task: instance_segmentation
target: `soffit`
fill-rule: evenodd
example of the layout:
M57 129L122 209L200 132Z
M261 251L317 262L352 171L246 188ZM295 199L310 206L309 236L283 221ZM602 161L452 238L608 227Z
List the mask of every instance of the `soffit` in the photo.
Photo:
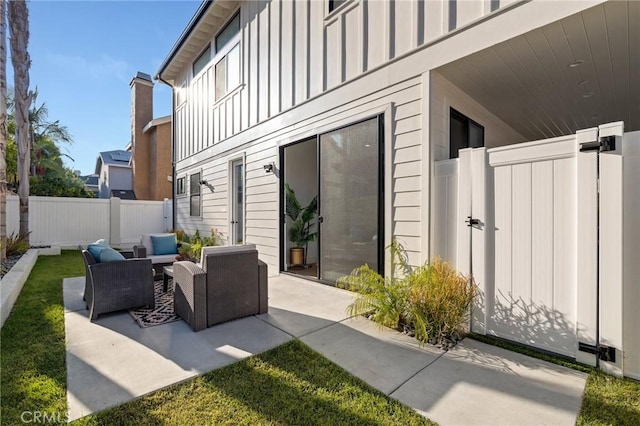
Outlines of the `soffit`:
M175 84L180 84L175 81L186 66L190 66L196 58L237 9L239 1L224 1L216 0L211 5L199 21L194 23L192 30L186 29L188 34L184 42L180 45L162 73L161 77L166 80Z
M446 78L530 140L554 137L573 133L577 130L615 121L625 121L625 131L640 130L640 2L631 0L607 2L448 64L438 69Z

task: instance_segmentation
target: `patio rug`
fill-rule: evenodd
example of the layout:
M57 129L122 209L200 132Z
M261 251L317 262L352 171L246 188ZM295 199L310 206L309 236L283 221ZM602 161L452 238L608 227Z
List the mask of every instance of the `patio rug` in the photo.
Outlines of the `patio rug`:
M155 309L142 308L134 309L130 309L129 312L138 325L142 328L146 328L164 324L180 320L180 317L174 313L173 304L173 293L171 280L169 283L169 290L167 292L163 292L163 280L158 280L154 282Z

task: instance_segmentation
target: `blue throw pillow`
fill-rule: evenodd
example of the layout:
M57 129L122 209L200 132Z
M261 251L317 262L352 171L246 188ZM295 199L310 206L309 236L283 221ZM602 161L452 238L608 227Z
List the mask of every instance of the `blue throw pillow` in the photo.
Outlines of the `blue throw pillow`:
M100 253L104 250L110 247L107 245L100 244L94 243L87 245L87 250L93 257L96 261L96 262L100 262Z
M118 261L125 260L124 256L122 254L115 250L111 248L108 247L103 249L100 253L100 259L99 257L101 263L113 262Z
M152 242L153 248L153 254L156 255L177 254L177 242L175 234L160 236L150 236Z

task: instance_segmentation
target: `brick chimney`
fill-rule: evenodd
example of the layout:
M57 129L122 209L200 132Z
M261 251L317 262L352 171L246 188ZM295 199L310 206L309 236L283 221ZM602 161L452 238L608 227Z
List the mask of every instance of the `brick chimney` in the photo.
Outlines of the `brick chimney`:
M130 84L131 90L131 141L133 184L133 189L137 199L145 200L150 198L150 183L149 179L150 157L150 139L149 135L143 132L144 127L153 119L153 83L151 77L147 74L138 72L132 80Z

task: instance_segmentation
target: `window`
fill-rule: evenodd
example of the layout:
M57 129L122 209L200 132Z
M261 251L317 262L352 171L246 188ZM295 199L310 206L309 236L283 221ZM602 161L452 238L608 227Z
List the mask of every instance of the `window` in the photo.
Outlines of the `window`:
M221 98L235 88L240 84L240 44L239 40L240 28L240 16L238 12L218 34L215 38L216 58L218 58L215 68L215 92L216 100Z
M200 71L204 69L211 59L211 47L209 44L207 47L196 60L193 64L193 76L197 75Z
M230 20L224 28L220 31L216 37L215 42L216 52L220 52L225 45L239 33L240 29L240 25L239 12Z
M450 158L459 158L459 149L470 148L484 147L484 127L452 108L450 110Z
M186 179L185 177L181 177L177 179L176 186L176 194L179 195L185 195L186 191L186 187L185 182L186 184Z
M346 2L348 0L329 0L328 4L329 12L330 13L334 10L336 9Z
M201 173L197 173L190 176L190 217L201 217L201 188L200 184L201 178Z

